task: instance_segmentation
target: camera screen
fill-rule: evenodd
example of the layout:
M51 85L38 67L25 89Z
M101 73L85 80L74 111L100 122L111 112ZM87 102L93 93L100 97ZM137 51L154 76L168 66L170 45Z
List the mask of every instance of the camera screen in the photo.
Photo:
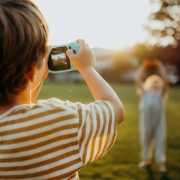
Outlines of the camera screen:
M69 69L71 68L70 61L66 54L67 48L65 45L64 47L62 47L52 48L50 53L49 58L48 65L50 70L53 71L57 71Z

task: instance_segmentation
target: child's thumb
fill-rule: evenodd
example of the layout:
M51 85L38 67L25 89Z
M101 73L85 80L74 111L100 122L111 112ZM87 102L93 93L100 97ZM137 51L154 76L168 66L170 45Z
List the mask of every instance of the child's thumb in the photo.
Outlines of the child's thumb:
M70 59L73 55L74 57L74 54L72 50L70 49L69 48L66 52L67 55Z

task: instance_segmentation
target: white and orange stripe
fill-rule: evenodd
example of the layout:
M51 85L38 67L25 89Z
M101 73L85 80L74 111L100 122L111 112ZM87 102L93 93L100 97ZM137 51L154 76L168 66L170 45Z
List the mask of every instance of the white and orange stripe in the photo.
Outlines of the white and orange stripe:
M117 118L115 110L111 103L104 101L98 101L86 105L78 102L76 103L72 103L68 101L61 101L55 98L47 100L39 101L35 104L17 106L0 115L0 179L26 179L30 180L49 179L78 179L78 174L76 173L82 166L99 158L105 155L112 146L115 140L116 134L116 120Z

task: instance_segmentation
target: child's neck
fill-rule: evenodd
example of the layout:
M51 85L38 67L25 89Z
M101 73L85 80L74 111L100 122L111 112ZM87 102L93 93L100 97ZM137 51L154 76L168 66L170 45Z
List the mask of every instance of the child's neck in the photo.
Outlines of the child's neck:
M161 91L161 89L160 88L152 87L145 90L152 94L155 94Z
M10 102L6 104L2 104L2 106L0 103L0 114L1 114L14 107L18 105L27 104L31 104L31 98L30 94L26 93L28 92L24 92L22 93L16 98Z

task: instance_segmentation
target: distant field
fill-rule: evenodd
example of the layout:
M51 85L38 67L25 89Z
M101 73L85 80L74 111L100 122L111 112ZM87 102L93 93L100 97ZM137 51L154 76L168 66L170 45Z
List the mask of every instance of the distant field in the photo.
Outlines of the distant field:
M106 156L82 168L79 172L80 180L148 180L180 180L180 87L170 87L168 99L166 100L167 112L166 110L167 124L167 164L168 172L165 176L157 172L155 163L150 167L152 168L146 170L137 168L137 163L140 161L139 132L138 126L139 120L138 102L139 100L136 94L134 85L130 84L111 84L111 85L118 95L123 103L125 108L126 113L124 122L118 126L118 132L117 139L114 145L107 154ZM83 103L87 103L93 100L90 92L86 84L82 83L45 83L39 96L38 99L44 99L53 97L57 97L63 100L67 99L74 102L79 101Z

